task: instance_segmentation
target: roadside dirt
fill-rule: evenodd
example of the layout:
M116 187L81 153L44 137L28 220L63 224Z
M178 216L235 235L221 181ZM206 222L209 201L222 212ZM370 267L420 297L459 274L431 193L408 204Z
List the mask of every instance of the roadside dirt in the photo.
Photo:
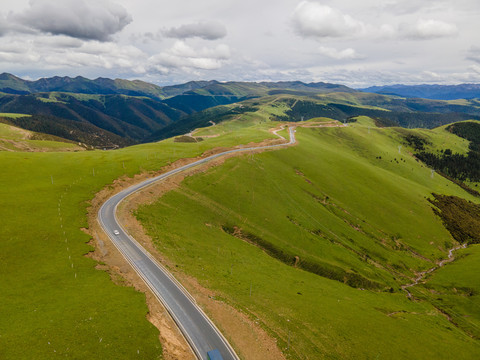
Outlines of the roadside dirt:
M179 186L182 180L187 176L206 171L210 168L221 164L228 159L248 152L227 155L173 176L161 182L155 184L133 195L119 207L117 215L127 231L179 280L196 300L198 305L211 317L213 321L232 343L241 358L248 359L281 360L286 358L277 347L276 342L264 329L246 315L226 303L214 299L214 295L210 290L203 287L193 278L179 272L175 266L156 249L151 238L145 234L144 230L133 214L139 205L152 203L167 192ZM97 268L108 272L115 283L131 286L146 294L146 300L149 311L147 318L160 332L159 336L164 352L164 358L168 360L187 360L196 359L189 346L166 310L103 232L97 220L97 214L101 206L109 197L130 186L151 177L192 162L199 158L181 159L163 168L159 172L144 173L131 178L121 178L99 192L91 202L88 212L88 219L89 229L84 229L92 238L91 244L96 249L89 256L104 265L98 265ZM236 147L241 148L276 144L286 141L281 139L275 139ZM217 148L206 152L201 157L205 157L225 151L225 148ZM252 150L247 153L258 153L266 150Z

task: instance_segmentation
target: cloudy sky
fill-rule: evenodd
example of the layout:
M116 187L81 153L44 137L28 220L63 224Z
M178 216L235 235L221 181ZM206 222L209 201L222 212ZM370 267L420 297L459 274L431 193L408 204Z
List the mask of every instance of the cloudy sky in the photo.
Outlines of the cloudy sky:
M462 83L480 83L480 3L475 0L216 0L3 0L0 12L0 72L9 72L27 79L54 76L74 76L140 79L162 85L198 80L243 81L284 80L321 81L339 83L354 87L400 83L412 84L425 83L453 84Z

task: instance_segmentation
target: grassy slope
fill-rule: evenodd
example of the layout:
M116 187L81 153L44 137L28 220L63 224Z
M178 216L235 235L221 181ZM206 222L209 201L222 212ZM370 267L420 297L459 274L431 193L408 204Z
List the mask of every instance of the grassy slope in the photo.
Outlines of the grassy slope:
M77 151L84 150L84 148L79 146L75 143L52 135L37 133L22 129L6 124L0 123L0 151L4 150L19 151Z
M142 295L129 288L119 287L111 282L108 274L94 269L96 263L83 255L93 249L85 243L90 239L79 229L86 226L86 203L100 189L122 175L130 176L141 171L155 170L176 159L198 155L209 149L251 141L252 137L246 132L239 136L230 134L191 144L178 144L171 140L113 151L96 151L76 153L39 153L7 152L1 153L0 192L1 205L0 210L0 287L2 294L0 305L0 359L50 359L56 355L84 359L154 359L162 356L157 331L145 318L147 309ZM255 137L259 140L272 135L265 131L255 131Z
M347 129L298 129L299 145L289 149L229 160L222 166L187 179L180 188L165 195L156 204L141 208L138 215L160 248L185 272L198 278L203 285L214 290L219 298L260 319L261 323L278 338L279 346L292 358L302 359L325 358L466 358L474 358L480 351L478 343L454 326L429 302L411 302L399 288L400 284L409 283L414 271L433 268L432 261L446 257L446 249L454 245L450 236L433 213L426 199L432 191L457 195L476 201L458 187L438 176L431 177L430 171L412 158L404 147L399 155L398 146L403 143L396 129L376 129L368 119L362 120ZM395 292L363 291L329 279L291 267L269 256L262 250L226 233L221 228L226 225L238 227L273 244L282 250L306 259L341 268L380 283L386 291L391 286ZM477 299L467 299L468 306L456 309L463 315L471 315ZM428 136L435 141L444 141L448 134L432 132ZM470 264L469 273L474 274L479 263Z

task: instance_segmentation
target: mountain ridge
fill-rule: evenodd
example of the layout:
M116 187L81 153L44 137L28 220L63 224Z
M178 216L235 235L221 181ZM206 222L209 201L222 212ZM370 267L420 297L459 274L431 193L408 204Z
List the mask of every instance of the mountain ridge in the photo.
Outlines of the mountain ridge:
M238 82L234 81L224 82L213 80L190 81L186 83L167 86L161 86L139 80L114 79L99 77L95 79L89 79L82 76L71 77L67 76L55 76L48 78L42 78L32 81L23 79L12 74L3 72L0 76L0 92L23 95L53 91L90 94L112 95L143 96L161 100L188 93L206 93L214 95L230 95L235 87L239 88L242 93L265 95L270 89L288 89L292 90L317 91L321 90L328 91L355 92L356 90L340 85L321 82L304 83L300 81L256 82Z
M391 95L412 98L412 97L419 98L441 100L448 100L469 99L480 98L480 84L464 83L465 84L451 85L424 84L418 85L406 85L400 84L381 86L372 86L367 88L359 89L360 91L369 92L380 94Z

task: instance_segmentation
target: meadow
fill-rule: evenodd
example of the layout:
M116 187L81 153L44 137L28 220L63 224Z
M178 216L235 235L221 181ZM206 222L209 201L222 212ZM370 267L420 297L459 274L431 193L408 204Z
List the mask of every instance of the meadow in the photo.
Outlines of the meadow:
M230 134L196 143L174 143L174 139L112 151L50 152L0 152L0 203L0 287L3 291L0 306L0 359L51 359L57 357L99 359L162 359L162 351L157 329L146 320L145 296L132 288L115 285L107 272L96 270L96 262L85 256L94 249L88 244L90 237L80 230L87 227L87 206L96 193L119 177L154 171L180 158L197 156L212 148L226 147L274 136L267 131L258 129L249 134ZM4 135L8 136L6 128L0 128ZM63 143L53 142L59 147Z
M420 301L411 301L401 289L419 271L429 269L456 244L433 213L427 199L433 191L479 201L415 160L403 139L407 130L376 128L372 120L361 117L347 128L297 129L298 146L230 159L221 166L185 179L181 187L164 195L156 204L141 207L137 213L162 254L178 266L172 271L193 277L215 293L215 299L236 307L256 321L273 337L288 359L335 358L475 358L478 353L478 286L475 279L480 253L475 246L460 251L458 260L431 274L427 283L410 289ZM2 203L0 210L0 287L2 291L0 326L0 359L50 359L58 356L95 359L162 359L162 351L157 329L146 320L145 296L129 287L115 285L107 272L96 270L96 262L85 255L93 250L90 237L80 230L87 227L87 206L96 193L119 177L157 171L175 160L199 155L214 148L224 148L276 138L268 130L281 124L269 120L272 115L282 116L289 107L271 97L255 111L233 116L229 120L198 131L194 136L205 136L201 142L181 143L173 139L111 151L57 152L69 144L38 138L38 147L50 147L53 152L0 152L0 196ZM433 150L445 146L466 153L469 143L440 129L431 131L410 131L428 138ZM0 136L8 140L18 135L9 128L0 126Z
M214 299L230 304L259 322L274 338L288 359L396 359L413 358L424 359L477 358L480 353L478 324L478 298L473 296L443 301L414 286L418 299L412 301L400 287L412 282L417 273L432 268L456 243L433 212L428 201L432 192L458 196L479 203L476 199L455 184L436 174L416 160L404 140L405 132L420 134L415 130L376 128L372 120L363 117L346 128L297 129L298 145L287 149L229 159L223 165L185 179L180 187L164 195L154 204L140 207L137 214L160 251L175 264L173 271L195 277L202 286L212 290ZM466 249L473 254L448 265L432 275L432 287L444 286L451 292L452 279L465 271L470 279L478 272L477 247ZM428 137L434 147L440 142L461 151L467 150L469 144L446 131L422 131L420 135ZM477 295L477 282L465 280Z

